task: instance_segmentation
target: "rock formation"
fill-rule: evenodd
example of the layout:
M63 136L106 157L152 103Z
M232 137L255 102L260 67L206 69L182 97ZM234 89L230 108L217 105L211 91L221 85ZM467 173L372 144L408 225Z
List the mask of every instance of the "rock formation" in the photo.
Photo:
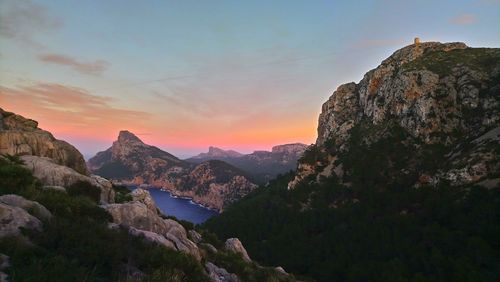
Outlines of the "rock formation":
M4 154L20 156L26 167L32 171L33 175L39 179L44 185L51 186L67 187L79 181L85 181L101 189L101 203L114 202L114 193L112 189L112 184L107 180L96 175L90 175L87 169L86 164L82 155L78 150L67 142L55 139L51 133L38 128L38 124L35 120L28 119L16 114L0 109L0 154Z
M156 205L147 191L140 189L136 189L133 193L133 201L120 204L113 204L103 205L102 207L109 212L113 218L113 222L128 228L132 228L129 232L134 235L142 235L147 239L161 244L167 247L190 254L199 260L202 258L196 244L188 239L186 230L177 221L162 218L157 209Z
M245 261L250 262L251 260L246 250L243 246L241 242L238 238L230 238L226 240L224 247L227 251L233 252L238 254L242 256L242 257Z
M172 191L175 195L193 198L192 199L196 202L216 210L222 211L223 208L242 198L258 186L249 181L244 175L245 173L224 162L214 160L202 163L196 166L189 174L184 176L182 179L180 188Z
M84 158L78 150L67 142L55 139L51 133L38 128L38 123L35 121L10 112L7 112L0 108L0 154L21 155L34 155L53 159L55 163L69 167L82 174L87 175L88 173Z
M447 154L439 171L421 171L417 168L418 156L413 159L414 168L410 165L406 168L409 174L418 172L418 184L436 184L443 180L451 181L453 185L481 183L487 186L499 185L498 178L490 179L500 168L498 157L498 143L500 76L499 49L471 48L462 43L447 43L427 42L402 48L381 63L376 69L369 71L359 83L349 83L339 86L330 98L323 105L319 120L316 147L309 152L309 156L313 155L315 150L324 155L313 162L300 162L297 177L289 184L291 188L304 179L321 175L328 176L333 174L341 178L345 178L343 166L338 157L350 151L353 132L361 132L362 141L367 146L394 134L397 129L407 138L402 141L408 149L421 156L427 148L443 147Z
M240 281L238 277L234 274L230 273L226 270L217 266L210 262L205 263L205 268L207 271L211 280L214 282L238 282Z
M48 221L52 218L52 214L42 205L37 202L26 199L18 195L12 194L4 195L0 196L0 203L13 207L17 207L29 212L31 214L37 218L44 221Z
M100 199L101 203L110 203L114 202L114 193L111 182L99 176L94 175L89 176L81 174L69 167L57 164L54 160L49 158L29 155L25 155L20 158L24 161L26 167L32 171L33 175L39 179L44 185L51 186L68 187L80 181L87 182L101 189L101 195Z

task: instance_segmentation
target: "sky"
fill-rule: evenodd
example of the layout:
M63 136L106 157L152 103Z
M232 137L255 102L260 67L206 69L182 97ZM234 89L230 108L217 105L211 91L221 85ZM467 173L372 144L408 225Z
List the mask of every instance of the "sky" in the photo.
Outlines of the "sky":
M322 105L340 84L361 80L364 74L398 49L412 43L417 35L423 41L462 41L472 47L500 47L500 0L441 0L273 1L196 1L58 0L0 0L0 107L38 121L40 127L76 146L87 158L110 146L120 130L126 129L136 134L147 143L184 158L207 150L209 145L248 153L257 150L268 150L275 145L296 142L315 143L318 116Z

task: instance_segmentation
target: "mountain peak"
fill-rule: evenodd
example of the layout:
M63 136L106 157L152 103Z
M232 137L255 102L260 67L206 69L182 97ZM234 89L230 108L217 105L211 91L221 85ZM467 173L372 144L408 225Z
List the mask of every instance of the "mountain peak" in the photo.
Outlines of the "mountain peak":
M126 130L123 130L119 132L118 141L121 142L138 142L143 143L142 140L132 133Z

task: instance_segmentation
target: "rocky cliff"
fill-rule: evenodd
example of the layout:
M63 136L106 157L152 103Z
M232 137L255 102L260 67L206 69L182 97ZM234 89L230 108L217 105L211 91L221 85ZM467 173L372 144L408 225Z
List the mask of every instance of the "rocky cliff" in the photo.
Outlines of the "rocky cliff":
M185 160L192 163L198 163L210 160L221 160L230 164L246 172L253 177L251 178L258 183L263 184L274 178L279 174L283 174L296 169L297 161L305 150L307 145L299 143L294 143L288 144L274 146L271 151L256 151L250 154L234 154L234 151L225 151L211 146L208 153L202 153L194 157Z
M95 175L90 175L87 169L83 156L75 147L64 141L55 139L50 132L38 128L38 122L4 110L0 109L0 154L20 157L26 167L47 187L57 187L57 189L63 190L80 182L86 182L93 186L97 187L101 190L100 199L101 203L114 202L114 192L112 189L112 184L107 180Z
M256 188L258 187L247 179L244 172L225 162L216 160L210 160L202 163L198 165L187 175L182 178L182 187L172 192L177 195L191 197L194 201L214 209L221 211L226 207L242 198Z
M462 43L447 43L427 42L402 48L385 60L375 69L368 72L359 83L348 83L340 86L323 105L319 119L317 145L309 151L309 160L303 160L299 165L299 172L295 180L290 183L291 188L305 178L335 175L347 181L353 171L346 171L346 164L342 163L341 156L348 154L353 148L361 146L368 148L377 142L396 141L412 153L405 162L406 175L412 175L416 185L425 184L435 184L445 180L457 185L480 183L488 186L497 185L499 180L493 175L500 170L498 159L498 141L500 81L500 49L470 48ZM434 169L422 163L424 158L432 155L439 163L439 168ZM353 140L359 136L360 140Z
M168 153L156 147L145 144L138 137L127 131L121 131L117 139L109 149L99 153L88 161L88 166L92 172L105 177L138 185L145 184L170 190L175 195L193 198L194 201L208 207L222 211L224 207L238 200L257 187L246 177L244 172L224 162L203 162L197 165L183 161ZM222 150L213 148L212 154L220 155Z
M83 157L78 150L67 142L55 139L50 132L38 128L38 122L10 112L5 111L0 108L0 154L21 155L34 155L42 157L47 157L52 159L58 164L69 167L82 174L88 175L88 171Z
M474 273L470 280L487 281L500 276L498 260L500 249L495 231L499 230L500 172L500 49L470 48L461 43L422 43L402 48L365 75L360 82L341 85L324 104L319 119L317 142L306 150L300 160L297 172L277 178L266 187L234 204L219 216L209 219L204 225L222 238L237 237L245 244L251 258L269 264L283 265L288 271L320 281L381 281L398 280L455 281Z

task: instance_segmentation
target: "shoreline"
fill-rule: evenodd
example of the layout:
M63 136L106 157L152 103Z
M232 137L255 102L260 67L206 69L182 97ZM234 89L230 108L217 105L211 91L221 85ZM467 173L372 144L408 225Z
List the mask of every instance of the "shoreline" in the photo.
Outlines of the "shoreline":
M173 191L166 188L147 184L138 184L130 182L116 182L115 185L121 185L129 187L139 188L147 190L152 189L157 189L163 192L167 192L171 198L178 199L189 200L189 203L206 209L212 211L217 212L217 214L221 214L222 211L219 210L202 204L197 202L191 197L173 194L175 193Z

